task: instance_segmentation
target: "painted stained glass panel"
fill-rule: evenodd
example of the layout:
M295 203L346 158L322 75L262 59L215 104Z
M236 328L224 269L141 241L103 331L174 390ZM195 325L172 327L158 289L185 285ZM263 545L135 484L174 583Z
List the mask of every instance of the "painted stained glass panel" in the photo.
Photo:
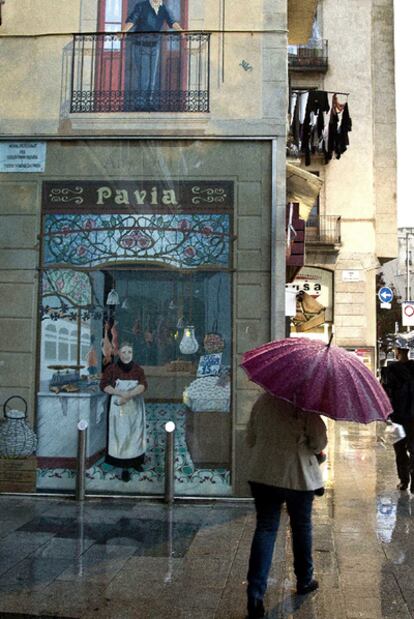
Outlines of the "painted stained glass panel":
M176 215L164 214L87 214L83 215L63 214L46 214L44 225L44 266L69 265L86 268L92 268L98 266L131 263L159 263L179 268L196 268L201 266L220 267L229 267L230 253L230 215L222 214L180 214Z

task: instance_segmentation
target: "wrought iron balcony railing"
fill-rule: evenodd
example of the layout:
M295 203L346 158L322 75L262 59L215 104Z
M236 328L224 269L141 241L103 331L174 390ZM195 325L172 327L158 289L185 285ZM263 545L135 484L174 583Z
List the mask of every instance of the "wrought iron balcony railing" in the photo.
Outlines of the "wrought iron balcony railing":
M330 245L339 245L341 242L341 217L334 215L319 215L313 216L311 215L306 222L305 241L307 243L314 243Z
M157 33L87 34L75 34L73 40L70 112L77 113L118 112L142 111L167 112L209 112L210 33L203 33L155 32Z
M328 40L319 40L303 45L289 46L288 51L288 59L289 69L295 71L303 71L326 72L328 68Z

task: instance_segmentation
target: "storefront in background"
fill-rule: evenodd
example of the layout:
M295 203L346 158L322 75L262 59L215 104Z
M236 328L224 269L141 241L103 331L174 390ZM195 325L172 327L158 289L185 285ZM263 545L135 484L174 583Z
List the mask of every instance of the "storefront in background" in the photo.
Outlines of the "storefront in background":
M292 283L287 286L288 290L295 294L296 298L296 314L291 317L291 335L322 339L328 341L332 327L333 321L333 272L327 269L314 267L304 266L297 275Z

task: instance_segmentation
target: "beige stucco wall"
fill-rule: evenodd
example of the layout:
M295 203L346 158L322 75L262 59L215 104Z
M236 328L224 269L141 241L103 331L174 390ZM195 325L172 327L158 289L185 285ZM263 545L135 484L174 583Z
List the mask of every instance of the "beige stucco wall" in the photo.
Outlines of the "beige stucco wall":
M31 178L27 175L7 175L7 178L1 178L0 205L0 288L2 296L0 311L0 325L4 332L0 347L0 381L2 403L11 395L21 395L29 402L29 418L33 420L34 408L34 383L36 363L35 353L36 347L38 260L38 242L37 235L40 229L40 187L37 179Z
M385 0L360 3L356 0L341 4L328 0L323 3L323 36L329 40L330 69L325 80L325 88L350 92L349 102L353 125L349 151L338 161L332 161L326 169L325 201L327 213L342 215L342 247L339 253L336 271L336 306L335 321L337 343L344 345L359 345L376 346L376 297L375 268L380 257L392 258L396 249L396 200L392 188L395 184L396 170L394 89L392 22L392 0ZM343 282L343 270L359 270L361 282ZM386 11L379 17L378 4L386 5ZM362 312L355 314L354 303L360 306ZM383 192L385 178L389 190Z
M376 301L375 268L379 259L394 257L396 249L396 203L395 192L396 172L393 46L392 27L393 21L392 0L350 0L344 4L333 0L325 0L320 4L319 11L322 37L328 40L329 68L326 74L293 74L292 83L297 86L315 86L330 91L350 92L348 102L353 125L348 151L338 160L334 159L325 165L316 157L308 170L319 172L324 184L321 196L321 214L341 216L341 246L336 256L307 248L307 264L326 267L335 271L335 339L337 344L344 346L376 346ZM347 269L358 271L360 281L350 282L344 280L344 273Z
M223 0L189 3L189 29L211 31L210 80L210 113L145 113L69 114L71 64L72 58L71 33L97 31L97 0L73 0L69 3L63 3L59 0L19 0L20 4L9 2L3 8L3 24L0 28L1 57L0 62L0 85L3 95L2 117L0 121L0 135L64 134L69 135L102 133L113 134L123 133L161 135L189 134L194 135L284 135L287 86L286 43L287 39L287 16L285 3L281 0L250 0L242 12L237 0L226 0L225 13L222 6ZM30 62L15 62L21 56L24 45L24 58L30 58ZM25 11L19 10L23 3Z

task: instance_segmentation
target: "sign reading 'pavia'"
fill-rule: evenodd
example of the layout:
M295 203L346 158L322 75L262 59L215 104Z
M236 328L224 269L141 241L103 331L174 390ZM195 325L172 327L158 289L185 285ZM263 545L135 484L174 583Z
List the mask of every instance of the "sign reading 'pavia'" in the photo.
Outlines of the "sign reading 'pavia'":
M49 181L43 183L43 208L49 211L59 212L64 211L78 212L99 209L100 211L108 209L115 210L160 211L184 208L221 210L233 207L234 189L232 181L179 181L153 180L121 181L103 180L101 181Z
M0 172L5 173L40 173L45 171L46 146L46 142L0 142Z

